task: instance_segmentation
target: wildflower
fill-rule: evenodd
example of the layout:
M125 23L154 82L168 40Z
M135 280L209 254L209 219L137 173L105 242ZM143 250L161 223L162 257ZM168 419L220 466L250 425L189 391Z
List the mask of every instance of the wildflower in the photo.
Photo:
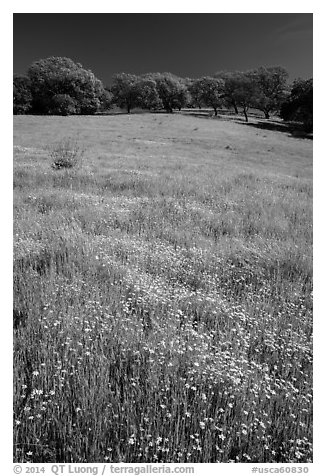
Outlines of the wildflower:
M38 376L39 375L39 371L33 371L32 374L34 376Z
M205 429L205 423L204 422L200 422L199 425L201 429Z

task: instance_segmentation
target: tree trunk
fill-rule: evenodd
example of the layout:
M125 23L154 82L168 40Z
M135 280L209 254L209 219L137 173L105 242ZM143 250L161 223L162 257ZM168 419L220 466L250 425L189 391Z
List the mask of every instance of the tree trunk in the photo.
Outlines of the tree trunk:
M235 113L235 114L239 114L237 106L235 102L232 103Z
M265 119L269 119L270 118L269 111L264 111L265 117Z
M248 117L246 108L243 108L243 112L245 117L245 121L248 122Z
M214 115L217 116L217 108L214 108Z
M129 104L127 106L127 113L130 114L131 108Z
M165 109L167 113L173 113L173 109L171 105L167 100L164 104L164 109Z

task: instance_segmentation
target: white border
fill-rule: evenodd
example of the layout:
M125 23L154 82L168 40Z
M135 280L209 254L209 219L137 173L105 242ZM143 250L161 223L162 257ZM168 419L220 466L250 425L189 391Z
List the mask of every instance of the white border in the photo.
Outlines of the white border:
M1 206L1 282L2 324L1 360L2 367L1 416L1 438L2 462L6 464L2 474L12 474L11 410L12 406L12 278L12 200L12 79L13 63L12 59L13 43L12 13L19 13L314 13L314 99L315 115L314 138L314 332L314 368L314 405L315 409L314 430L314 464L309 466L310 474L325 474L325 467L322 472L322 463L324 459L325 409L325 372L324 368L325 356L322 352L325 346L325 324L326 316L323 298L325 277L325 208L326 198L324 193L326 176L325 171L326 153L323 139L325 126L324 82L325 44L324 32L326 22L324 2L314 1L283 1L277 0L272 2L242 1L225 2L225 4L204 0L195 2L172 0L157 2L131 1L119 2L116 8L111 2L101 1L85 2L86 3L58 0L54 2L29 1L15 1L1 6L0 24L2 56L1 83L2 151L1 156L2 164L0 176ZM196 474L250 474L251 465L242 464L232 465L205 465L196 466ZM261 467L270 465L256 464Z

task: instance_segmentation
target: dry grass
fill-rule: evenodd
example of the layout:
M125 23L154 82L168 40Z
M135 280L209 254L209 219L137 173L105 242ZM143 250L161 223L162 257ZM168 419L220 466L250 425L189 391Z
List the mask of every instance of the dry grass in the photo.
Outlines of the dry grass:
M15 117L14 216L15 257L14 264L15 347L14 352L14 460L27 462L310 462L312 458L312 142L231 122L161 114L136 116L96 117ZM88 147L81 169L53 170L46 148L67 136L79 135L81 148Z

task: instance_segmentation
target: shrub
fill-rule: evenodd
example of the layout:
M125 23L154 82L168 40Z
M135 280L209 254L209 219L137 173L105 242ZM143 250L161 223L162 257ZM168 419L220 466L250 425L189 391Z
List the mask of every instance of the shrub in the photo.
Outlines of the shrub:
M66 116L77 113L76 106L76 100L74 99L70 96L66 94L56 94L52 99L52 106L51 110L52 114L57 115L61 115Z
M81 164L82 160L85 150L79 144L77 139L71 137L67 137L59 141L48 148L52 161L52 168L56 169L60 169L64 168L68 169L82 165Z
M85 115L90 115L94 114L100 109L101 103L99 99L100 98L84 98L79 102L80 110L80 114Z

